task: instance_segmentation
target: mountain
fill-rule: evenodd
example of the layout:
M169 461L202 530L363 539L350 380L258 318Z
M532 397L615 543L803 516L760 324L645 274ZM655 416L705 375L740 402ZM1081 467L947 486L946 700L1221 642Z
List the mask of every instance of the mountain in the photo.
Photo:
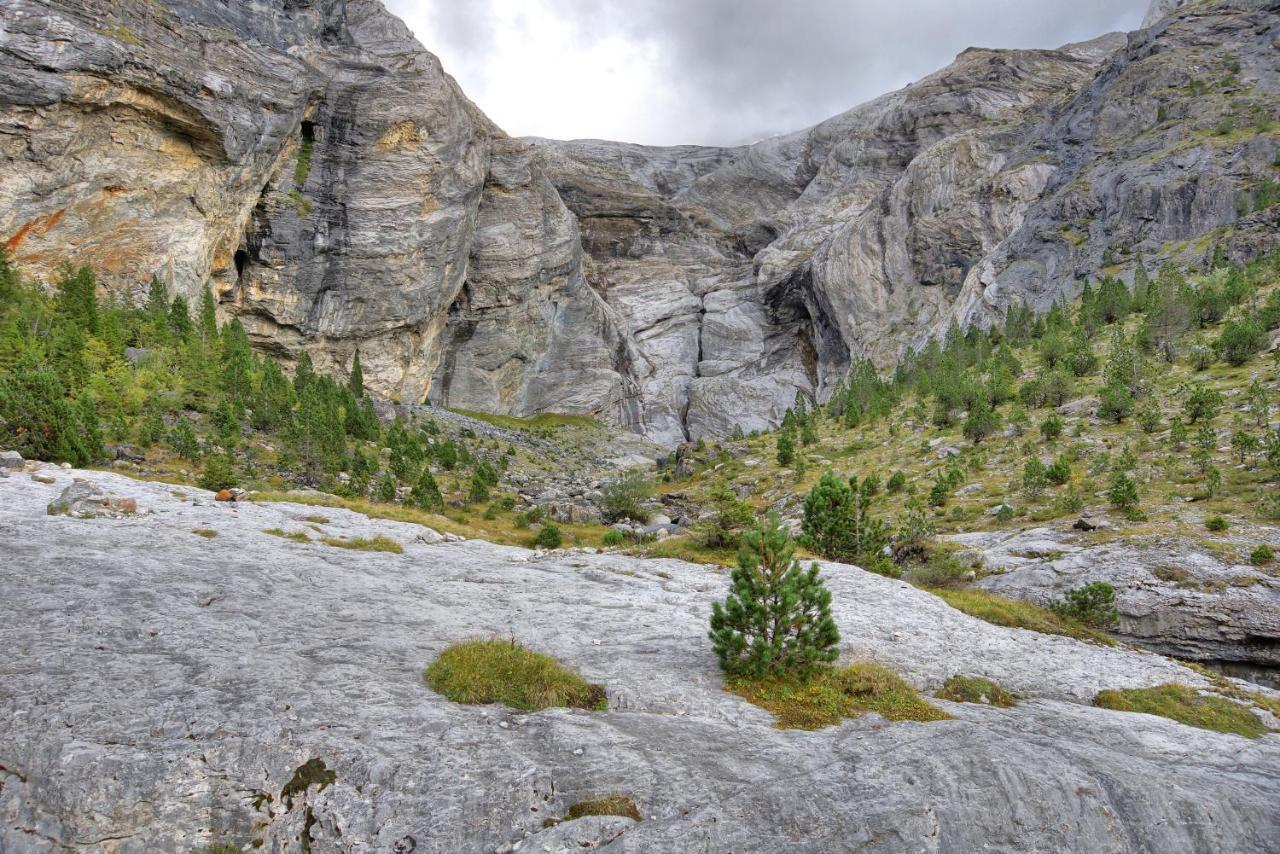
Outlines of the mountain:
M1253 204L1276 164L1278 3L1243 0L1184 5L1158 0L1144 30L1053 50L967 50L939 73L801 132L739 148L653 148L615 143L511 139L489 121L405 28L375 0L264 0L228 5L208 0L11 0L0 13L0 235L25 274L48 283L64 262L92 264L110 289L141 292L154 273L174 292L193 296L211 284L224 315L240 317L256 346L288 361L307 349L321 371L345 370L358 349L369 389L388 398L519 415L550 411L591 414L666 444L775 426L797 393L822 399L857 358L888 367L906 349L959 324L987 324L1021 301L1043 310L1099 269L1128 278L1138 262L1199 261L1219 242L1236 259L1254 255L1276 231L1276 209Z

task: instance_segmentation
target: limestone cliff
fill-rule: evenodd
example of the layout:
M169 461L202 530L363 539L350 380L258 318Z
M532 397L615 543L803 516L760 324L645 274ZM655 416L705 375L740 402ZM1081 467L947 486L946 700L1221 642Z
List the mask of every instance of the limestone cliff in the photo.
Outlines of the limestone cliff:
M322 369L343 369L359 347L369 388L386 397L521 414L552 410L594 414L666 443L774 425L798 392L821 398L857 357L884 364L952 323L988 323L1018 300L1044 307L1100 268L1129 276L1138 258L1200 260L1231 225L1236 254L1256 252L1276 230L1275 210L1254 212L1253 196L1276 162L1278 3L1257 0L1183 4L1157 0L1144 30L1051 51L968 50L937 74L796 134L732 149L510 139L495 128L378 0L265 0L229 5L208 0L12 0L0 9L0 233L26 273L49 282L64 261L93 263L110 289L140 289L155 272L175 291L193 294L211 282L225 314L240 316L258 345L288 360L306 348Z

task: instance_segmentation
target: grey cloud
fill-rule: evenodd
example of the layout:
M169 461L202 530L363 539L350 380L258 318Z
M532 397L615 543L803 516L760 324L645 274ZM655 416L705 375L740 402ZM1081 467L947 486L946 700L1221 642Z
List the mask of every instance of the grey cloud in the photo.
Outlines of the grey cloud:
M548 0L548 7L585 40L616 36L648 46L662 61L660 75L671 104L645 142L735 143L802 128L939 69L966 47L1051 47L1139 26L1149 0L973 0L958 3L945 0L789 0L630 0L624 3L595 0ZM483 58L492 35L492 0L424 0L453 53ZM547 92L547 98L573 98L573 93ZM468 92L484 108L484 92ZM479 67L470 76L479 80L485 72Z

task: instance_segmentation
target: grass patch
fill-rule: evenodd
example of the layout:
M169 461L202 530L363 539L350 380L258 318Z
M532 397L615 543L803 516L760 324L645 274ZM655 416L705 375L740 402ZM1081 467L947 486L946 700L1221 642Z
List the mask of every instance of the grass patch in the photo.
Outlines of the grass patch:
M937 588L928 590L945 601L948 605L969 615L1000 626L1027 629L1047 634L1062 635L1107 646L1116 646L1115 640L1103 632L1091 628L1071 619L1061 617L1048 610L1031 603L1000 596L973 588L957 589L945 589Z
M641 816L635 803L631 798L620 794L613 794L602 797L579 802L571 806L565 816L564 820L569 821L588 816L613 816L628 817L637 822L641 820Z
M192 533L206 539L211 539L219 535L216 530L204 528L197 528L193 529Z
M328 517L317 514L313 514L311 515L305 516L303 520L307 522L322 525L327 524L331 521Z
M844 718L853 718L867 712L875 712L892 721L934 721L951 719L950 715L921 699L915 689L886 667L875 663L859 662L842 668L823 671L806 680L730 678L727 689L775 715L777 728L818 729L837 724Z
M937 698L954 702L989 705L1005 708L1010 708L1016 705L1018 699L1016 695L1006 690L993 681L980 677L957 675L948 679L941 691L936 694Z
M500 704L523 711L535 711L552 707L567 707L602 711L607 709L607 698L604 686L590 683L549 656L530 650L513 640L489 639L459 643L446 648L425 671L424 678L430 688L455 702L469 704Z
M278 537L301 543L310 543L311 540L307 533L302 531L291 532L287 532L279 528L264 529L264 532L269 535Z
M332 537L324 537L321 541L326 545L342 549L403 554L403 548L400 543L386 536L380 535L371 538L357 538L347 539Z
M1152 688L1108 690L1097 693L1093 704L1098 707L1120 711L1144 713L1165 717L1189 726L1257 739L1267 731L1261 720L1246 707L1225 698L1213 695L1203 695L1189 686L1171 683Z

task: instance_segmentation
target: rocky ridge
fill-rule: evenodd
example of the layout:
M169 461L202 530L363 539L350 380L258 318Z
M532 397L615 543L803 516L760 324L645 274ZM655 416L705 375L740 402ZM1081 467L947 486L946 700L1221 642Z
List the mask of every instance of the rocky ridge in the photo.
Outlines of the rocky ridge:
M1050 51L971 49L937 74L799 133L734 149L509 139L484 117L402 25L373 0L262 1L249 8L196 0L133 3L15 0L0 11L0 53L8 70L0 82L0 235L26 272L49 282L63 261L94 263L112 288L140 288L153 272L189 296L211 281L224 311L241 317L258 345L288 360L307 348L322 370L342 370L360 348L370 389L388 398L521 415L552 411L592 414L665 444L774 426L797 392L822 398L857 357L887 365L906 348L959 323L986 323L1020 300L1043 308L1101 268L1128 277L1138 258L1200 260L1231 226L1230 252L1251 255L1274 234L1276 209L1253 211L1252 198L1276 158L1276 3L1229 0L1191 6L1157 1L1143 31Z
M678 561L643 561L617 554L541 553L477 542L449 542L419 526L290 504L218 503L208 493L101 473L37 467L47 484L22 471L0 481L1 634L10 653L0 665L0 708L9 724L0 734L0 845L7 850L173 850L258 840L266 850L354 851L675 850L928 850L1270 851L1280 834L1274 810L1280 743L1274 734L1252 741L1087 705L1096 690L1177 682L1206 686L1200 675L1157 655L992 626L963 615L921 590L847 566L826 565L846 657L881 660L927 691L957 672L987 676L1027 698L1013 710L945 702L953 722L889 724L874 714L814 733L774 730L769 715L724 691L704 635L709 603L725 593L725 575ZM421 669L442 647L461 638L513 634L608 686L610 712L555 710L530 714L448 703L421 684ZM78 477L137 502L140 514L119 519L48 516L44 508ZM616 790L636 800L643 820L591 818L544 827L576 801ZM386 535L402 545L403 555L336 549L317 540ZM317 541L302 544L264 531L309 532Z

